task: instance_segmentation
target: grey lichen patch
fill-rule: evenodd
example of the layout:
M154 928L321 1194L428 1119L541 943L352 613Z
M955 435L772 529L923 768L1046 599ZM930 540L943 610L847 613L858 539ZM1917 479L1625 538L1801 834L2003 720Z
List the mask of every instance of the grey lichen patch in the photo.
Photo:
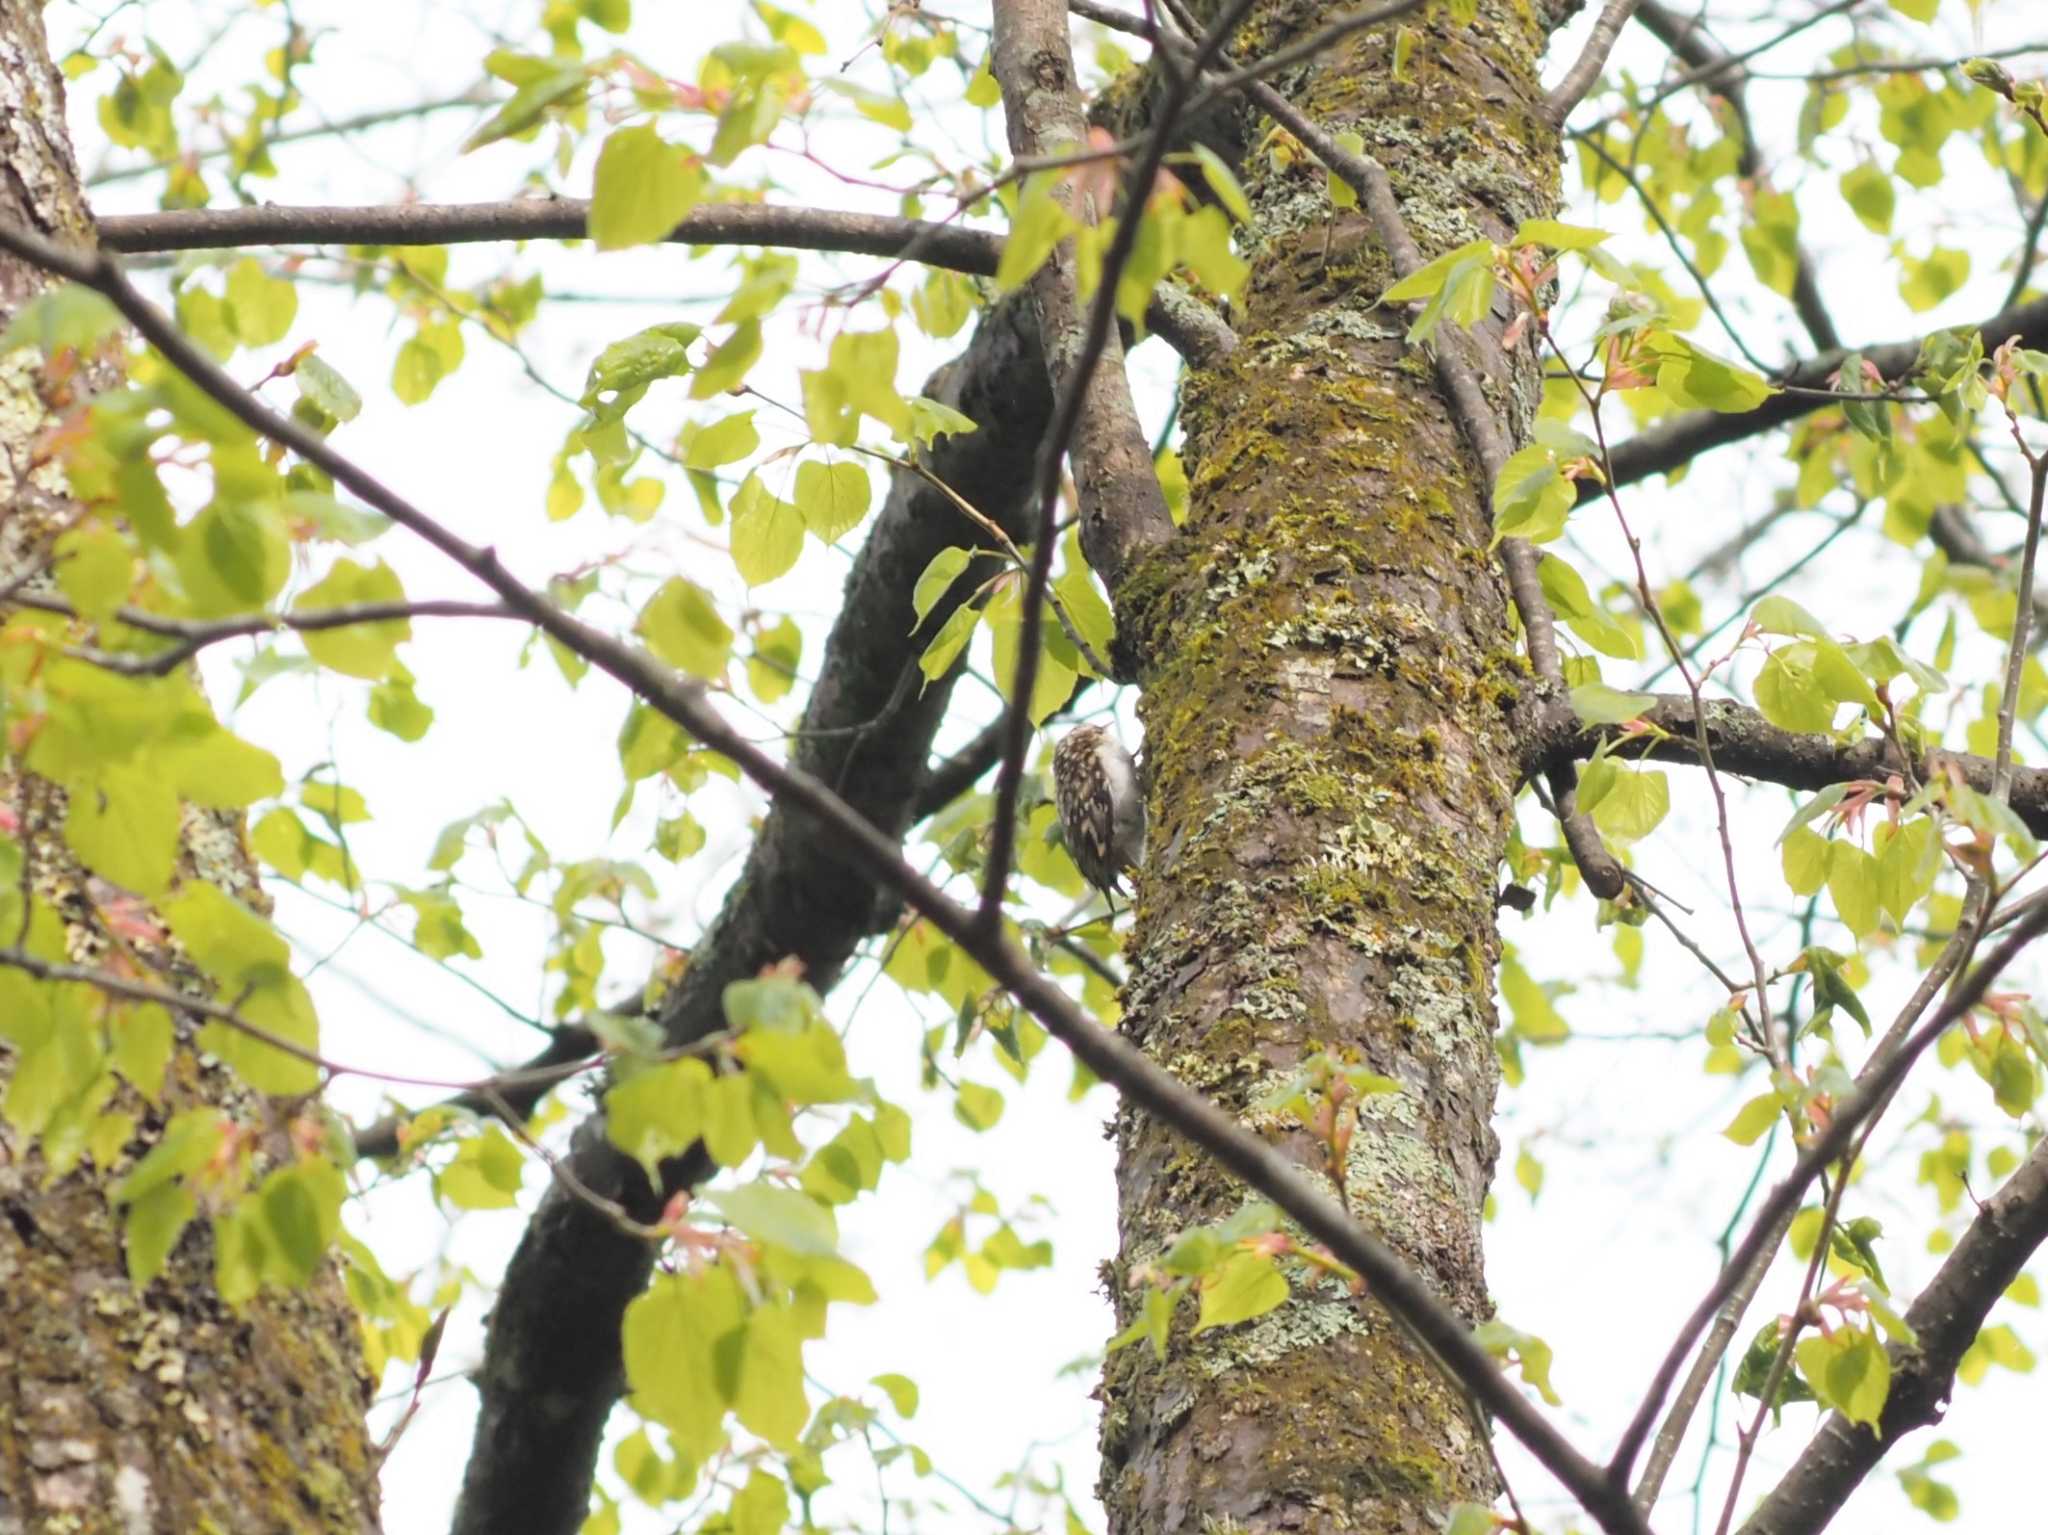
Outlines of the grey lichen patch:
M1341 1292L1330 1294L1334 1281L1304 1283L1297 1273L1288 1301L1248 1323L1203 1334L1190 1351L1190 1366L1212 1380L1233 1372L1266 1366L1301 1351L1326 1348L1337 1337L1369 1331L1355 1298Z

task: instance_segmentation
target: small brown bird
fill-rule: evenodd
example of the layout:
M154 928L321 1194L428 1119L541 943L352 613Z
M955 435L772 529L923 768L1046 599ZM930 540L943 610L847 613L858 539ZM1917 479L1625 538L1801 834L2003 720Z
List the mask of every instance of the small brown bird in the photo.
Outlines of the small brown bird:
M1124 870L1143 865L1147 816L1132 755L1105 727L1080 726L1066 733L1054 751L1055 798L1068 852L1083 876L1104 895L1113 916Z

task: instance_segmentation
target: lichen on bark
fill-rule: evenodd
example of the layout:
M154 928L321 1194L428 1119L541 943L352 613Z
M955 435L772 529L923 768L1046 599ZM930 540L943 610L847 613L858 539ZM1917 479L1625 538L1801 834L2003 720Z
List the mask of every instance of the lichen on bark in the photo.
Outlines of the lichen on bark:
M1493 1166L1495 882L1520 771L1509 715L1524 675L1490 541L1484 480L1422 354L1404 344L1405 319L1375 305L1392 265L1363 211L1334 206L1323 169L1264 121L1249 122L1242 175L1255 212L1241 239L1252 264L1233 357L1189 376L1182 401L1191 514L1179 537L1120 583L1116 606L1147 664L1143 701L1154 848L1132 941L1124 1027L1161 1061L1318 1169L1322 1153L1304 1129L1257 1108L1268 1089L1319 1050L1350 1058L1401 1083L1401 1092L1368 1100L1344 1170L1345 1198L1468 1319L1487 1316L1479 1217ZM1464 1400L1369 1300L1301 1271L1289 1302L1255 1322L1194 1335L1177 1326L1162 1362L1143 1344L1113 1354L1105 1372L1102 1495L1119 1535L1216 1528L1434 1530L1451 1501L1492 1499L1495 1475ZM1543 18L1516 0L1486 0L1468 28L1435 11L1407 19L1421 38L1395 80L1391 28L1360 33L1274 82L1326 128L1356 131L1389 172L1425 257L1556 208L1556 140L1539 115ZM1111 1270L1127 1322L1137 1298L1120 1283L1188 1228L1241 1209L1247 1192L1149 1118L1126 1110L1117 1119L1121 1250ZM1340 7L1277 2L1254 9L1236 51L1249 58L1325 21ZM1526 429L1529 389L1520 369L1490 383L1511 440Z

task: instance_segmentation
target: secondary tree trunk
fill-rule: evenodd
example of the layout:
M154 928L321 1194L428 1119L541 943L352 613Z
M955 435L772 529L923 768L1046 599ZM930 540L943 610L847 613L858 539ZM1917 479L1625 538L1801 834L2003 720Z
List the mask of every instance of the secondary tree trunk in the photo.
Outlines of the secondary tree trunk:
M1190 375L1184 396L1191 516L1181 535L1116 594L1149 667L1142 706L1151 776L1152 864L1143 883L1124 1026L1163 1064L1320 1168L1321 1149L1300 1125L1261 1113L1259 1100L1320 1050L1399 1080L1401 1093L1368 1099L1344 1172L1347 1201L1473 1321L1491 1312L1482 1271L1480 1212L1493 1167L1495 886L1518 778L1509 712L1525 677L1490 544L1486 487L1423 353L1404 344L1405 316L1373 306L1392 271L1363 210L1333 207L1320 166L1261 121L1246 135L1252 275L1238 321L1244 343L1224 365ZM1190 1336L1184 1314L1163 1363L1143 1344L1113 1354L1106 1371L1101 1492L1118 1535L1217 1529L1433 1531L1451 1502L1494 1497L1490 1458L1463 1400L1378 1309L1331 1282L1298 1281L1291 1302L1251 1324ZM1392 27L1355 36L1276 84L1331 131L1355 130L1390 173L1425 257L1555 210L1557 143L1536 113L1545 17L1516 0L1486 0L1471 26L1417 11L1418 46L1394 80ZM1119 1115L1120 1282L1190 1226L1229 1217L1247 1191L1149 1118ZM1252 58L1350 7L1277 3L1255 9L1236 52ZM1536 391L1526 356L1493 401L1517 439ZM1118 1283L1127 1322L1139 1295Z
M367 1389L357 1317L332 1270L306 1291L266 1292L234 1311L216 1293L205 1221L190 1226L160 1276L139 1294L126 1275L120 1215L108 1195L177 1109L214 1103L261 1125L262 1112L221 1068L184 1049L170 1067L161 1108L114 1100L139 1116L134 1138L102 1167L90 1155L55 1179L43 1148L0 1123L0 1530L127 1534L166 1531L374 1532L378 1527L375 1467L363 1420ZM47 54L39 5L30 0L0 1L0 216L80 244L93 238L63 119L63 85ZM39 438L76 399L63 400L32 349L0 356L0 589L48 584L50 542L79 515L54 468L36 467ZM117 895L92 881L65 850L62 791L0 762L0 807L22 848L33 892L64 915L66 946L75 962L98 963L110 950L100 910ZM261 903L237 816L187 810L181 872ZM40 274L0 256L0 329L46 285ZM9 699L9 725L21 724L33 700ZM12 1072L13 1053L0 1050L0 1083ZM152 955L175 974L176 955ZM114 379L82 376L102 388Z

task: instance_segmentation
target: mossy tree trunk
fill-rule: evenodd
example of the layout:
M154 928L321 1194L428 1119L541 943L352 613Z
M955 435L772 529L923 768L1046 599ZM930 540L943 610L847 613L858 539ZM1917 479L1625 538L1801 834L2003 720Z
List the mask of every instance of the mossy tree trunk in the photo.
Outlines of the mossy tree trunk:
M0 1529L81 1535L254 1530L353 1535L378 1529L374 1458L363 1419L367 1391L358 1321L333 1271L305 1290L265 1293L236 1310L218 1296L204 1220L190 1226L159 1277L139 1292L129 1281L113 1188L177 1110L203 1104L224 1107L272 1154L282 1147L282 1126L266 1104L249 1098L221 1067L181 1048L156 1106L125 1089L104 1107L133 1111L135 1132L115 1154L96 1159L56 1130L31 1138L0 1118L0 1478ZM82 515L38 450L47 431L113 377L103 359L58 379L32 349L0 356L0 590L49 588L53 541ZM93 238L64 124L62 81L50 61L35 0L0 0L0 216L74 243ZM0 761L0 815L22 851L27 885L62 916L69 959L89 965L109 962L108 914L129 906L124 895L78 866L65 847L63 793ZM186 811L180 877L209 880L254 905L263 903L236 816ZM158 984L184 984L179 957L131 912L125 944ZM0 330L46 285L40 274L0 256ZM5 1043L21 998L11 991L0 1002L1 1085L15 1062ZM32 725L33 697L9 700L9 726Z
M1255 120L1243 168L1256 213L1245 243L1254 268L1238 323L1244 343L1225 365L1190 375L1183 398L1191 514L1182 534L1117 592L1119 614L1148 662L1143 701L1154 849L1133 940L1125 1027L1163 1064L1323 1170L1325 1150L1298 1121L1270 1116L1258 1102L1320 1051L1396 1079L1401 1092L1368 1098L1343 1171L1345 1199L1471 1320L1489 1315L1479 1229L1493 1164L1495 892L1518 776L1509 712L1526 677L1490 540L1485 484L1424 353L1404 344L1405 316L1373 305L1392 274L1364 210L1333 207L1322 168ZM1224 1529L1433 1531L1451 1502L1495 1496L1493 1465L1463 1399L1374 1305L1335 1282L1298 1279L1290 1302L1246 1327L1174 1332L1163 1363L1142 1343L1113 1354L1106 1372L1101 1491L1117 1535ZM1553 18L1522 0L1485 0L1469 27L1436 12L1405 18L1421 35L1399 81L1392 77L1392 27L1360 34L1274 83L1331 131L1354 130L1390 173L1425 257L1555 211L1558 142L1539 117L1538 60ZM1118 1123L1121 1248L1115 1276L1129 1282L1185 1228L1231 1216L1248 1192L1150 1118L1125 1110ZM1251 58L1350 7L1276 2L1255 10L1236 51ZM1525 342L1511 375L1488 380L1493 404L1513 440L1527 427L1538 379ZM1140 1294L1121 1282L1117 1301L1130 1321Z

